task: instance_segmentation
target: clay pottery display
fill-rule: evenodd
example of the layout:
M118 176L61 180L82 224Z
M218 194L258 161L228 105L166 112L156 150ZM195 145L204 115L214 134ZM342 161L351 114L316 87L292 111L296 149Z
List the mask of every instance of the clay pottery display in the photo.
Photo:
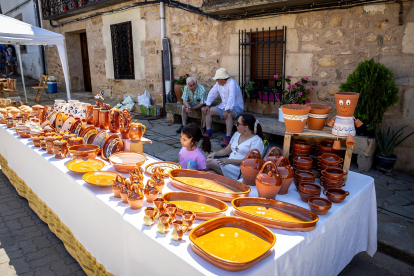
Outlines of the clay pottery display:
M281 108L283 111L283 116L286 127L286 132L295 133L300 133L304 131L304 128L308 118L308 114L311 108L311 107L305 105L293 104L288 104L286 105L282 105Z
M146 131L146 129L145 125L142 124L137 122L137 120L135 120L135 122L130 123L129 130L129 139L132 141L140 141L142 137Z
M318 160L322 163L328 166L333 166L338 165L343 162L343 159L338 156L339 155L333 154L329 154L329 153L327 154L323 154L319 156L318 155Z
M331 202L335 203L339 203L343 201L349 194L349 192L342 189L335 188L332 188L328 189L323 192L324 194Z
M99 114L102 106L102 102L101 104L100 102L96 101L96 105L93 108L93 124L97 129L100 126L99 121Z
M59 140L63 137L60 136L49 136L45 138L46 142L46 150L48 154L54 154L54 141Z
M324 170L332 168L342 168L342 164L332 165L333 166L326 165L320 162L317 163L317 164L321 170Z
M282 184L278 194L282 195L287 194L289 188L293 180L294 174L294 172L292 168L288 159L282 155L277 159L275 163L281 178L282 182Z
M310 171L311 173L312 169L312 165L308 166L306 166L296 165L295 162L293 166L294 170L299 170Z
M68 101L69 105L69 109L68 112L69 116L73 116L74 117L75 104L80 101L78 100L70 100ZM60 105L59 103L58 106Z
M125 185L125 178L118 174L114 180L113 181L112 189L115 198L121 198L121 193L120 195L121 190L121 186Z
M162 190L163 190L165 184L164 180L164 176L163 175L160 171L157 171L152 174L151 179L154 180L154 181L159 192L159 194L162 194Z
M40 147L42 150L46 150L47 149L45 137L44 136L40 136L44 138L42 139L40 139Z
M54 146L53 149L55 157L54 155L54 157L60 159L66 158L66 156L68 152L67 141L63 140L57 140L53 142Z
M165 210L167 214L168 213L171 217L171 218L173 222L176 218L177 213L178 209L176 205L172 203L167 203L166 206Z
M167 213L164 213L159 216L159 221L157 225L158 231L158 232L163 233L167 233L170 225L171 220L171 216Z
M174 84L174 92L176 96L177 100L178 103L182 103L183 101L182 96L182 92L181 88L184 86L179 84Z
M280 149L281 148L276 147L272 147L267 154L263 160L265 161L263 162L271 161L275 163L276 163L276 160L283 155Z
M156 218L158 218L160 214L161 214L165 211L166 205L166 203L164 199L162 198L155 198L153 202L156 207L157 211Z
M18 131L18 135L22 138L28 138L32 137L30 135L30 130L26 129L24 130L22 130Z
M353 117L354 112L358 101L359 95L359 93L351 92L339 92L334 94L336 107L337 115L343 117Z
M256 183L256 177L262 168L264 162L263 161L259 150L255 149L251 149L241 163L240 167L243 179L243 183L247 185L254 186Z
M302 190L298 190L300 197L303 202L308 202L308 199L312 197L318 197L320 196L320 192L319 194L311 193L303 192Z
M181 214L182 220L184 223L184 224L188 226L188 229L192 229L191 228L196 217L196 214L194 212L186 210Z
M130 124L132 121L132 117L127 108L124 108L121 115L120 120L120 132L123 139L129 139L129 132Z
M143 219L145 225L150 226L152 226L154 223L156 216L158 212L156 208L152 207L147 207L145 210L145 215Z
M87 158L94 159L96 158L98 154L100 149L99 146L93 145L76 145L68 148L69 150L70 156L74 159L80 159Z
M182 222L184 221L180 221L176 220L172 222L173 228L174 228L171 234L173 240L179 241L182 240L182 237L186 231L187 231L189 227Z
M128 195L127 200L130 205L131 209L139 209L141 208L143 203L144 197L141 190L138 185L134 184L128 192Z
M347 176L348 172L338 168L328 168L330 169L322 170L321 173L322 175L330 179L335 180L342 179L346 174Z
M308 200L308 204L312 212L318 215L325 215L329 210L332 206L332 202L324 198L320 197L310 197Z
M91 124L95 123L93 121L93 114L94 106L91 104L87 104L86 108L85 121L87 124Z
M267 161L262 167L256 178L256 185L259 197L270 199L275 199L276 196L280 189L282 184L282 180L276 166L272 161Z
M99 112L99 126L101 130L108 130L109 128L109 110L110 106L106 104L103 104L102 107Z
M322 130L328 117L328 114L332 108L329 106L324 104L314 103L309 103L305 105L312 107L311 108L309 112L307 124L309 129L314 130Z
M322 189L321 186L317 185L318 184L314 184L303 182L305 183L300 183L298 187L298 190L303 192L312 194L316 194L320 195Z
M36 147L40 147L40 142L42 139L43 141L45 137L41 135L41 136L34 137L33 140L33 145Z
M113 133L118 133L120 129L120 118L121 114L120 112L117 108L113 108L110 110L109 117L109 131Z
M151 179L149 179L146 184L144 190L144 194L147 202L148 202L152 203L155 198L157 198L159 192L154 181Z
M302 181L305 180L312 181L314 182L316 175L314 173L306 171L297 170L296 172L295 170L295 178Z

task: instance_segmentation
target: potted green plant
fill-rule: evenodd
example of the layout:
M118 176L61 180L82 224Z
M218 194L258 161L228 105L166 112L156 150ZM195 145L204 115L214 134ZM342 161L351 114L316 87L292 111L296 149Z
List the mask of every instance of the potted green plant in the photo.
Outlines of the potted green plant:
M174 85L174 91L177 98L177 102L182 103L183 101L181 97L182 97L183 89L186 84L186 79L190 76L187 74L184 75L179 77L179 79L177 79L171 78Z
M381 63L376 63L373 58L371 60L367 60L358 64L357 68L348 77L346 82L341 84L339 88L341 92L355 92L360 94L356 108L354 113L354 117L359 119L365 124L357 129L357 135L367 135L373 137L375 133L375 126L382 122L385 113L387 108L395 104L399 99L398 94L399 90L395 84L392 71L391 71Z
M246 82L244 85L244 91L247 98L251 98L255 96L253 94L254 90L254 86L255 82L251 81L250 82Z
M395 148L412 135L414 134L414 132L407 135L403 138L399 138L404 134L403 129L408 126L401 127L398 131L391 130L391 127L389 126L387 131L382 131L379 126L378 129L375 133L377 144L377 148L375 158L375 164L376 170L386 172L388 173L392 171L394 165L398 157L394 155L393 152Z

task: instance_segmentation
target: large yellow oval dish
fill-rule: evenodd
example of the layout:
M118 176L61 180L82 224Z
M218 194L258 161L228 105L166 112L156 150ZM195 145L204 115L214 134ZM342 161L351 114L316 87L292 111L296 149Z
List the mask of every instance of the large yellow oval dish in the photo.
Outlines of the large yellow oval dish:
M97 186L106 187L110 186L109 187L113 184L113 180L117 177L118 173L107 171L98 171L96 172L90 172L83 175L83 180L89 184Z
M66 166L70 171L78 173L84 173L97 171L101 169L106 165L103 161L95 159L86 159L88 160L82 159L75 159L69 162L68 162Z

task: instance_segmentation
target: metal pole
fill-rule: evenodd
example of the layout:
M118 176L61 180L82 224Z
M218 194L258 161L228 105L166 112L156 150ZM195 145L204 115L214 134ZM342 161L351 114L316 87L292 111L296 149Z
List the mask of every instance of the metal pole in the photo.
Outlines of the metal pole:
M17 48L19 62L20 66L20 70L22 79L23 87L25 96L25 100L26 104L28 102L27 99L27 95L25 85L23 70L22 63L21 55L20 46L19 44L16 44Z

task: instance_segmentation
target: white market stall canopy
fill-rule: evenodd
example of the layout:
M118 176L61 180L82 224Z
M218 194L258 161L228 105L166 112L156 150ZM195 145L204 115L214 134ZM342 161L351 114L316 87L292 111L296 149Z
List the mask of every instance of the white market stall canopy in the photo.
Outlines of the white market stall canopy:
M4 15L0 15L0 44L13 44L17 46L18 57L20 64L20 68L22 76L23 86L27 103L27 99L20 53L20 45L56 45L58 50L62 65L65 80L67 96L68 100L70 100L69 80L68 76L66 55L65 53L64 36L60 34L43 29Z

